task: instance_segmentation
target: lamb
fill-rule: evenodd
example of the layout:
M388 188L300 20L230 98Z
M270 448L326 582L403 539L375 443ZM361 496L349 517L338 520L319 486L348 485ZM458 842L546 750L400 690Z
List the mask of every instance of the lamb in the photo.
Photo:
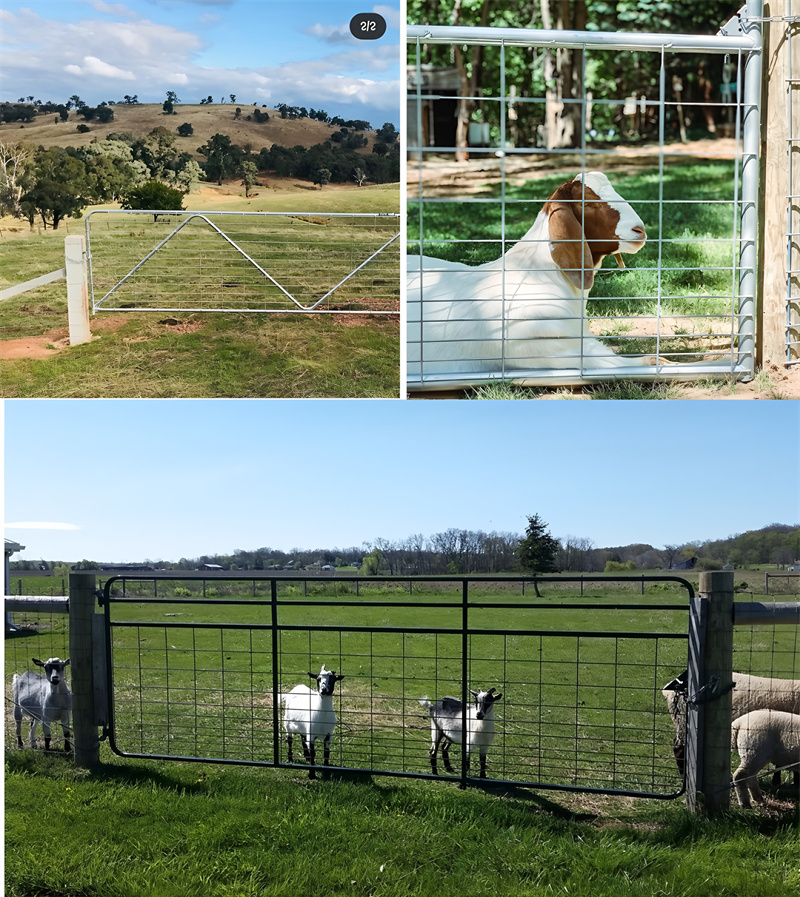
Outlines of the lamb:
M737 751L740 757L740 765L734 773L733 778L739 804L747 809L751 806L750 795L758 803L764 802L756 774L770 761L778 768L792 766L796 776L800 763L800 714L761 709L750 712L734 720L732 724L731 747Z
M732 694L732 720L736 720L749 712L757 710L773 710L796 714L800 713L800 680L792 680L754 676L733 671L732 678L734 686ZM684 769L684 762L688 671L685 671L664 686L662 693L665 699L676 730L676 734L673 744L673 751L681 776ZM776 773L776 787L780 782L780 774ZM795 784L799 773L795 772Z
M344 676L326 670L324 663L319 674L308 672L309 678L316 680L316 691L302 684L296 686L288 693L280 694L280 702L285 705L283 724L287 735L288 761L293 763L292 745L293 735L299 734L305 758L310 765L309 778L315 780L315 741L319 738L323 738L324 752L324 765L329 767L330 747L333 732L337 723L337 717L333 707L333 695L336 682L342 680Z
M35 733L38 723L41 722L44 735L45 751L50 749L51 727L54 722L60 722L65 740L65 752L70 753L72 749L70 742L70 714L72 706L72 696L65 678L65 669L70 663L70 659L62 660L56 656L44 662L33 657L33 663L44 668L45 676L29 671L20 674L14 674L12 682L13 714L15 720L18 748L23 748L21 729L23 714L31 719L29 739L31 748L35 748Z
M582 173L559 187L550 197L527 234L497 260L478 266L408 255L408 379L483 372L512 371L541 368L588 370L651 365L654 359L619 356L590 334L586 320L586 299L605 256L614 254L619 267L624 267L620 253L636 253L646 244L646 232L640 217L613 188L605 174L597 171Z
M426 697L419 699L420 705L428 711L431 719L431 736L432 742L429 755L433 774L438 774L436 756L440 743L442 743L442 757L446 772L453 773L449 758L449 748L452 743L462 744L464 714L462 702L450 696L446 696L433 703ZM490 688L488 692L469 690L474 699L474 706L467 707L466 716L468 733L466 747L466 768L469 769L471 753L477 748L480 754L480 778L486 778L486 757L495 737L495 722L494 703L502 698L502 694L496 693L494 688Z

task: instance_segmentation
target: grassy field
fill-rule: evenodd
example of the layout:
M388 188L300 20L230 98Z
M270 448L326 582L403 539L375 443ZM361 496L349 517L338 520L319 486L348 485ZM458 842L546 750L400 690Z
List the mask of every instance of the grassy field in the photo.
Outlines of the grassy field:
M93 341L70 349L67 344L65 285L61 281L3 301L0 316L4 339L0 343L4 397L392 397L399 396L399 336L396 316L207 314L186 312L154 313L103 311L92 318ZM324 214L332 211L381 212L397 210L397 185L320 191L287 188L245 201L238 191L205 185L184 204L201 211L238 210L241 205L252 211L288 211ZM5 219L0 224L5 287L63 267L63 236L82 231L82 223L69 221L58 231L30 232L26 226ZM214 301L212 279L230 307L251 307L255 289L250 267L233 250L220 255L221 237L203 252L216 260L204 283L206 305ZM369 266L353 280L354 287L339 305L356 310L374 307L371 297L382 296L377 305L385 309L387 298L396 287L397 252L375 276ZM97 218L97 269L100 277L108 267L118 274L133 257L113 259L114 246L128 252L132 240L130 219L113 223L104 216ZM152 268L139 292L120 294L118 305L141 303L149 284L158 283L162 298L181 296L169 306L199 307L174 276ZM303 250L332 230L296 222L290 237ZM320 295L320 285L306 276L300 284L294 274L293 285L307 306ZM182 271L192 263L179 253L169 260ZM332 277L329 264L315 278ZM156 237L133 237L152 246ZM230 305L231 296L238 296L239 305ZM305 274L315 266L303 263ZM222 287L236 281L236 290ZM134 230L145 230L138 221Z
M611 579L579 591L574 584L543 585L541 610L512 610L499 606L522 598L519 583L476 585L471 614L470 677L502 689L497 739L489 756L489 774L507 782L460 792L455 783L398 779L343 772L311 784L303 769L231 768L205 763L117 758L103 743L100 769L89 775L62 758L28 750L6 752L6 891L9 895L364 894L544 894L785 895L797 890L797 818L786 801L773 801L767 814L733 809L717 821L689 817L681 802L584 794L582 785L656 783L666 794L678 783L671 757L671 728L656 687L685 664L685 640L661 641L657 657L624 631L685 631L686 613L658 606L685 603L685 592L665 583L622 588ZM144 603L154 586L125 587L130 602L112 607L118 747L128 751L272 762L272 658L269 632L256 627L269 620L269 608L252 603L268 594L267 584L206 582L207 599L239 599L239 605L177 603L204 594L201 581L159 582L157 603ZM300 682L323 661L346 676L337 689L339 724L334 740L333 763L426 773L428 726L415 700L421 694L460 693L460 637L440 632L460 625L459 592L447 587L360 586L358 597L344 583L316 584L288 580L280 584L278 677L283 687ZM792 626L737 632L735 669L800 676L796 634ZM27 634L6 641L6 681L33 656L66 654L64 618L53 615ZM572 793L518 787L531 776L579 786ZM641 603L646 610L580 611L579 603ZM42 805L52 810L49 826L30 826L30 819ZM516 634L535 623L540 637ZM594 637L591 632L610 629L621 637ZM478 636L478 626L502 631ZM352 627L341 633L313 627ZM37 579L22 582L28 592Z

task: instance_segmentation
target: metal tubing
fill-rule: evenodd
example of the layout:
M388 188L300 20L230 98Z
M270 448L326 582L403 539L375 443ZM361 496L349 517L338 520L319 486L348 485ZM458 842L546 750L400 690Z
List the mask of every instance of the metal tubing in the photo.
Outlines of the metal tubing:
M760 135L760 122L762 58L762 35L758 25L751 23L747 29L753 51L748 54L745 64L742 136L742 163L741 198L742 202L740 236L740 281L738 358L751 378L754 374L755 352L755 309L758 223L758 200ZM758 19L762 13L762 0L747 0L747 16L751 19Z
M681 34L606 32L485 27L408 25L406 29L407 40L423 43L443 43L496 45L502 43L511 46L551 47L555 45L578 50L584 46L600 50L659 50L663 47L675 52L693 52L726 53L742 49L747 51L761 46L753 40L752 33L736 37Z
M778 602L771 604L766 604L759 602L736 602L733 607L734 621L734 626L749 626L796 625L800 624L800 603L792 602Z
M63 597L19 596L5 595L4 599L6 611L22 612L69 613L69 600Z

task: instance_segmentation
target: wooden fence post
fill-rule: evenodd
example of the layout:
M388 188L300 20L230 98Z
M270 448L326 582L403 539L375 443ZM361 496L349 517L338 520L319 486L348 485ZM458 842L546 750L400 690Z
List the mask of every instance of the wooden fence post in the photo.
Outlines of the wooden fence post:
M702 703L702 732L698 762L698 786L704 798L706 811L712 816L730 806L731 756L730 738L731 734L732 695L733 627L734 571L712 571L700 573L699 596L707 601L706 610L705 643L703 647L703 678L706 691L695 695Z
M73 713L74 753L76 765L89 768L99 763L99 741L95 707L93 619L96 600L95 593L95 575L90 573L69 573L69 632L71 687L73 698Z
M795 28L791 41L787 40L787 23L777 20L764 22L762 82L761 193L760 229L761 235L759 289L760 294L757 363L785 365L787 361L787 322L793 326L793 340L800 338L800 300L798 296L798 274L791 275L793 301L787 313L790 282L787 268L800 269L800 254L797 237L793 238L790 256L787 233L800 231L800 164L800 143L789 140L800 136L800 83L788 83L790 56L792 80L800 79L800 30ZM784 16L786 0L765 0L763 14L765 18ZM788 130L789 103L791 107L793 135ZM792 183L789 183L789 155L792 159ZM797 355L793 350L792 356L796 361Z
M67 287L69 338L71 346L89 342L91 338L88 303L88 282L85 237L81 235L72 235L65 238L65 263Z

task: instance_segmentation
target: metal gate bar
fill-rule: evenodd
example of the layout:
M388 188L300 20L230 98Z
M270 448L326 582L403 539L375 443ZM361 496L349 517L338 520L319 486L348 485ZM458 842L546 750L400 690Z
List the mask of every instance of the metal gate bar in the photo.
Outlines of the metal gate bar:
M419 162L417 209L419 236L414 252L422 262L425 238L423 224L424 207L453 200L423 196L422 160L425 152L455 153L457 146L423 146L421 44L498 45L500 52L500 95L461 97L483 103L500 102L500 147L469 147L469 153L479 157L499 156L500 199L469 199L470 203L496 202L500 213L500 235L497 241L502 258L507 247L506 212L510 201L506 195L506 159L522 155L580 155L582 171L586 171L588 159L607 150L587 147L585 129L586 92L584 63L582 96L578 99L560 98L562 104L578 104L583 108L581 147L562 149L506 146L505 109L512 102L505 87L505 47L561 47L586 50L642 50L660 53L659 101L646 100L645 106L659 106L659 199L635 200L634 206L657 203L659 215L658 257L656 267L638 269L657 271L657 290L652 297L635 296L636 301L651 298L657 303L655 315L622 315L655 322L653 366L610 368L599 367L583 354L584 336L572 366L526 368L521 362L509 367L506 345L505 262L497 322L502 324L494 359L480 356L485 365L474 370L461 370L453 362L430 357L423 334L424 282L421 278L419 323L410 313L407 339L409 354L407 381L411 390L466 387L506 378L523 385L558 385L618 378L646 380L698 377L717 374L750 378L754 372L755 277L758 195L758 155L760 132L760 31L757 23L762 0L749 0L746 15L739 14L737 35L734 28L717 36L560 31L488 27L408 26L408 42L416 46L414 98L417 139L407 149ZM735 104L698 103L694 105L731 106L740 112L735 122L737 155L734 164L734 200L719 200L733 207L731 237L709 239L664 237L661 213L667 200L663 196L664 157L673 154L665 151L665 109L679 104L666 102L664 53L738 54L738 62ZM669 314L678 334L684 320L709 326L709 332L722 339L726 332L711 328L713 321L729 321L728 344L721 360L691 360L702 356L705 333L681 334L689 349L664 350L665 334L662 329L663 271L675 270L662 266L662 245L681 242L730 243L732 248L731 268L702 265L702 270L731 270L730 296L714 291L714 299L730 304L729 312ZM616 333L614 339L635 354L638 338ZM547 97L513 97L513 104L546 103ZM589 336L589 320L609 322L608 316L585 317L581 332ZM471 366L470 349L465 344L462 368ZM593 105L617 105L619 100L593 100ZM443 98L434 92L423 95L428 102ZM681 295L680 299L707 299L707 295ZM437 244L480 241L436 240ZM544 195L524 202L547 201ZM663 364L661 354L672 360L672 364ZM715 348L710 354L720 356L721 349Z
M312 213L95 210L87 215L86 230L92 310L186 312L397 314L399 310L399 213ZM131 216L137 231L125 234L111 229L114 216ZM219 217L228 221L228 233L211 220ZM106 231L102 226L93 216L106 216Z
M281 757L280 710L274 696L312 662L321 660L345 673L347 693L337 695L338 724L333 768L393 776L427 778L427 724L419 723L418 689L460 686L462 703L485 676L506 693L496 746L490 757L502 774L491 781L546 789L672 798L683 792L671 757L672 726L660 695L661 679L685 664L687 631L633 631L628 628L560 629L522 625L514 629L486 625L493 613L514 609L534 620L553 612L688 612L688 603L577 602L573 604L471 599L469 590L494 584L482 577L386 577L378 581L390 585L440 584L459 590L438 600L278 598L278 586L298 583L295 577L214 576L218 585L269 580L270 598L195 598L170 595L167 583L196 581L196 577L174 574L163 576L120 576L107 580L102 599L108 655L109 743L120 756L299 768ZM410 611L422 625L393 625L390 618L360 625L317 622L322 614L350 608L371 613L387 609L401 615ZM141 619L141 611L160 607L176 618L209 607L228 608L222 622ZM375 586L375 577L308 577L312 585ZM614 580L632 585L672 582L692 596L692 585L678 577L635 577ZM608 582L608 577L540 577L537 584ZM399 688L375 686L399 664L402 671ZM450 625L426 625L426 611L446 614ZM582 740L593 737L598 755L587 759ZM252 608L247 620L231 621L232 611ZM475 780L466 771L462 746L461 785ZM210 753L183 748L213 743L218 748ZM509 577L496 583L532 583L531 577ZM159 597L146 597L141 590L159 583ZM218 648L206 644L210 633L219 633ZM595 693L598 676L608 680L605 689ZM272 706L263 684L272 688ZM575 694L575 707L564 702Z

